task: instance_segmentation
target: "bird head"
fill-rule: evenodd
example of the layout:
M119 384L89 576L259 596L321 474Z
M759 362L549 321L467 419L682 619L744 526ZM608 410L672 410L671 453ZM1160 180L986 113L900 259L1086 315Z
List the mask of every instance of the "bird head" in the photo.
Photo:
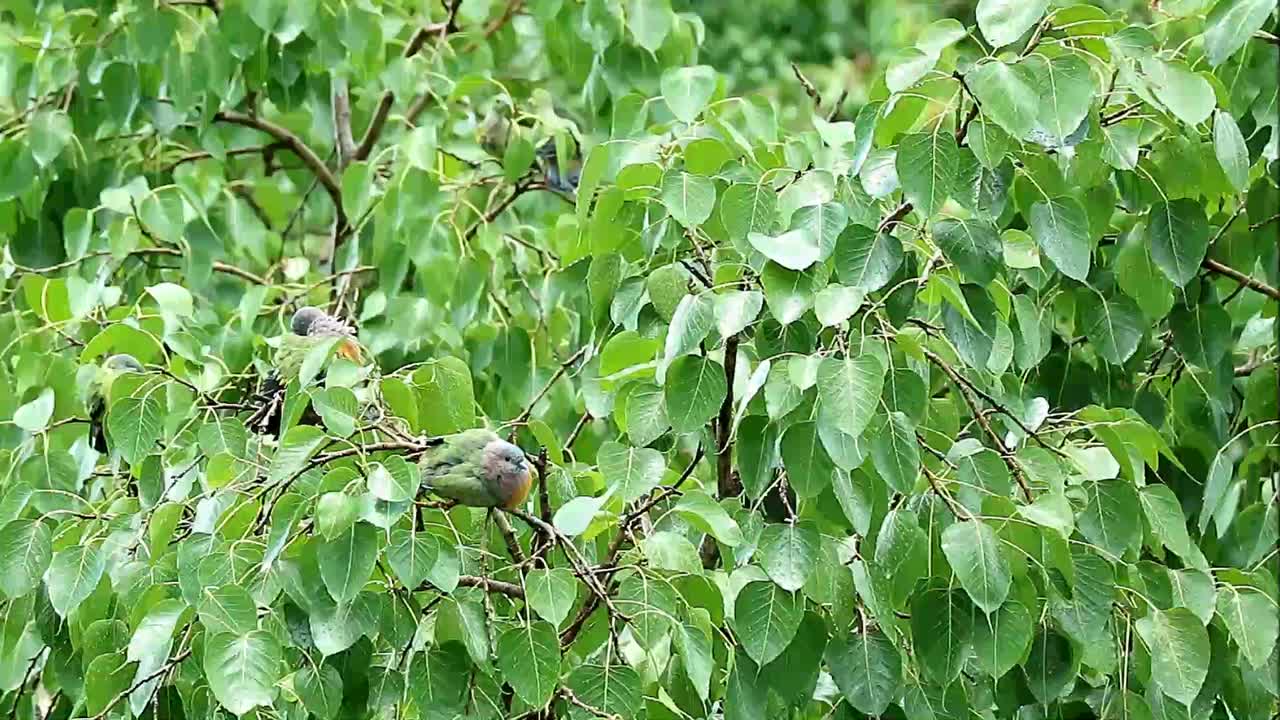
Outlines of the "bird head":
M328 315L324 311L319 308L311 306L307 306L301 308L295 312L291 320L291 331L295 334L301 336L308 336L315 321Z
M341 320L316 307L308 306L296 311L291 320L291 330L295 335L311 337L329 337L338 336L343 338L338 347L338 355L358 364L363 363L363 354L359 345L355 340L351 328Z
M129 354L117 354L109 357L104 361L103 366L106 370L113 372L127 372L140 373L144 372L144 367L136 358Z
M522 504L528 496L531 484L530 464L523 451L517 445L501 440L493 440L484 447L483 467L486 479L491 487L502 500L505 508L512 509Z

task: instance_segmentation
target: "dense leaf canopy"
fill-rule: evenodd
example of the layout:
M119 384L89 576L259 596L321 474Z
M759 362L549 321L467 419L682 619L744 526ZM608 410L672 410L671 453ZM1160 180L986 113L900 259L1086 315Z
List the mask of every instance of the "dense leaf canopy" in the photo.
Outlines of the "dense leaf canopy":
M16 718L724 718L1271 718L1280 697L1280 419L1277 367L1280 278L1276 0L1063 3L1057 0L926 3L698 3L663 0L153 0L19 2L0 8L0 715ZM452 505L423 486L419 464L446 434L485 426L521 445L536 473L531 497L514 511ZM319 305L353 325L361 353L326 340L307 346L280 395L263 392L295 309ZM856 73L811 72L826 54L856 51ZM134 355L145 372L112 371L117 353ZM106 433L108 452L95 451L90 425Z

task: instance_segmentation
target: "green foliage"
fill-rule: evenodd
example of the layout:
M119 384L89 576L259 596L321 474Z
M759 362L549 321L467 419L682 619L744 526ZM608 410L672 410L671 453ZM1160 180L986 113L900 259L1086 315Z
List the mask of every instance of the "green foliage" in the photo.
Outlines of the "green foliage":
M805 718L1273 718L1278 709L1280 416L1276 398L1280 275L1276 1L903 3L695 3L618 0L435 3L213 0L153 3L21 3L0 13L0 714L18 718ZM420 461L448 435L484 426L522 446L538 475L527 503L512 512L454 505L424 489ZM366 363L336 356L333 341L307 348L279 393L265 380L289 348L287 318L300 305L322 306L355 326ZM87 431L104 359L129 352L146 370L119 374L106 393L107 455L93 450ZM789 67L869 49L875 75L809 80ZM287 418L279 438L260 432L269 409Z

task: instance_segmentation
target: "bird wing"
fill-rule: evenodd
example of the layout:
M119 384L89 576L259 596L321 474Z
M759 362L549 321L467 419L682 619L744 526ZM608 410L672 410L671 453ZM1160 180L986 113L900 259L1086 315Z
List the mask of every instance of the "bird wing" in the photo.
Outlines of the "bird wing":
M490 431L482 429L473 429L446 437L442 445L425 456L420 465L424 485L440 496L452 499L469 506L488 507L498 504L500 500L491 491L484 478L483 455L485 446L499 437Z

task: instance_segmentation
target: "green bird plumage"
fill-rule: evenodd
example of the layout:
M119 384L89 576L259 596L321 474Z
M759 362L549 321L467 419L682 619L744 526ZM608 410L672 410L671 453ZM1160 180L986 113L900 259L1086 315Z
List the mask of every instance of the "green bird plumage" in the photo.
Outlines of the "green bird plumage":
M278 436L282 419L285 391L290 382L298 378L303 364L310 351L329 339L340 338L336 348L337 355L358 364L363 363L364 355L351 327L339 319L318 308L309 306L298 309L291 318L290 332L283 336L273 359L273 372L264 381L259 392L258 401L263 406L256 415L257 421L265 432ZM317 423L319 418L311 418Z
M442 445L428 453L420 463L423 485L438 495L472 507L499 507L513 509L524 503L528 496L532 482L529 462L520 448L500 438L497 434L485 429L471 429L444 438Z
M105 422L111 388L115 380L120 374L128 372L141 373L145 371L139 360L128 354L117 354L109 357L99 366L96 376L88 389L86 404L88 409L90 425L89 439L92 447L100 453L108 452Z

